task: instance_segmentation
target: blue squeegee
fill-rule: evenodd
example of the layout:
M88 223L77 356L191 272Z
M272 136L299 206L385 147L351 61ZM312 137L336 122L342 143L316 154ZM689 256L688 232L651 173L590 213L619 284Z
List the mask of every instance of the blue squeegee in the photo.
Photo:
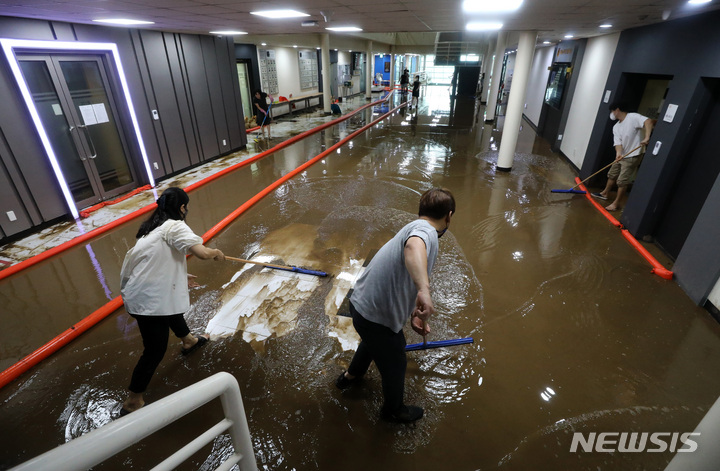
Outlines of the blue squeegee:
M582 194L586 194L586 191L573 188L569 189L552 189L551 192L556 193L569 193Z
M405 350L408 351L422 350L426 349L443 347L459 345L465 344L469 344L474 342L473 338L464 338L448 340L436 341L431 342L406 345Z
M286 266L271 264L255 261L243 259L227 256L225 256L225 259L231 260L244 263L248 263L260 265L270 268L312 275L316 276L325 277L329 275L326 272L307 269L291 266Z

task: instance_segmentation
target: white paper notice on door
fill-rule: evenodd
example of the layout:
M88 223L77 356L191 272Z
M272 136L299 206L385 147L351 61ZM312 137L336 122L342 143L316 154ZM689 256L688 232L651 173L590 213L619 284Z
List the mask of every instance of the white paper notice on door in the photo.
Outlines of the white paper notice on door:
M92 104L97 124L109 122L108 115L104 103Z
M93 125L97 123L97 121L94 110L94 105L81 105L79 107L83 120L84 125L88 126Z
M109 122L109 119L104 103L99 103L97 104L85 105L79 106L80 111L83 119L84 125L88 126L98 124Z

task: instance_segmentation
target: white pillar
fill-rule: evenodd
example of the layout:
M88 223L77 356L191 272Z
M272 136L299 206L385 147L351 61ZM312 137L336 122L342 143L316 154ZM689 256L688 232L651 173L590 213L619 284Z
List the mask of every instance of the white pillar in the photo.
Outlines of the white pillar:
M390 46L390 90L393 90L395 85L395 59L394 46Z
M323 94L323 106L325 114L331 114L331 78L330 73L331 73L329 49L330 45L329 37L329 33L322 33L321 36L322 58L322 72Z
M502 66L507 38L507 33L502 31L498 32L495 52L495 56L490 83L490 93L487 101L485 122L488 123L493 122L495 118L495 110L497 103L497 98L502 70Z
M481 72L483 75L483 92L480 98L481 104L485 104L488 99L483 99L483 96L488 96L489 92L488 89L488 85L490 81L490 61L492 61L492 52L494 48L494 41L489 38L487 47L485 55L482 62Z
M511 171L524 107L524 103L534 54L537 37L537 31L528 31L520 34L512 82L502 134L498 159L497 169L503 171Z
M374 55L372 51L372 41L367 41L366 58L366 92L365 96L367 100L371 100L372 80L374 73L374 65L373 63Z

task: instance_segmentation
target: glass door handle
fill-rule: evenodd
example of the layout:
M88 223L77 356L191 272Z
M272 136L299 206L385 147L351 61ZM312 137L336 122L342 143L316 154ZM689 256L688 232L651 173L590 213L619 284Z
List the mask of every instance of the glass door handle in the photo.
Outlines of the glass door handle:
M78 155L81 161L85 161L88 159L81 154L83 154L82 152L78 152ZM72 131L76 130L79 126L78 127L72 126L69 127L69 132L72 133Z
M92 155L90 155L90 159L95 159L97 156L97 154L93 141L89 132L86 125L78 125L77 128L82 128L85 132L88 142L90 145L92 149Z

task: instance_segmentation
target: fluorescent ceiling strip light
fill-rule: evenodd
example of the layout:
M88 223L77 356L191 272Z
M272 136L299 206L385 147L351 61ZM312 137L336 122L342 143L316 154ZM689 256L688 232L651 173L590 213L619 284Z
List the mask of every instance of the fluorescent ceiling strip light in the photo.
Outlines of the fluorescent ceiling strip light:
M211 31L210 34L223 35L244 35L248 34L247 32L239 31Z
M462 5L464 12L474 12L478 13L489 12L508 12L517 10L522 4L522 0L465 0Z
M338 32L358 32L363 31L361 28L357 27L326 27L326 31L327 30Z
M488 31L499 30L503 28L503 23L495 22L471 22L466 25L466 29L469 31Z
M287 18L306 17L311 15L294 10L284 9L285 10L269 10L250 12L251 14L268 18L277 19Z
M30 92L15 55L15 49L56 50L76 50L92 52L110 52L115 63L134 129L143 160L149 183L154 187L155 183L152 173L127 83L117 47L114 43L97 43L31 40L0 38L0 43L9 63L44 147L69 208L75 220L79 217L78 211L71 193L41 121Z
M95 22L116 25L122 25L126 26L131 25L141 25L156 24L151 21L138 20L128 19L96 19L91 21Z

